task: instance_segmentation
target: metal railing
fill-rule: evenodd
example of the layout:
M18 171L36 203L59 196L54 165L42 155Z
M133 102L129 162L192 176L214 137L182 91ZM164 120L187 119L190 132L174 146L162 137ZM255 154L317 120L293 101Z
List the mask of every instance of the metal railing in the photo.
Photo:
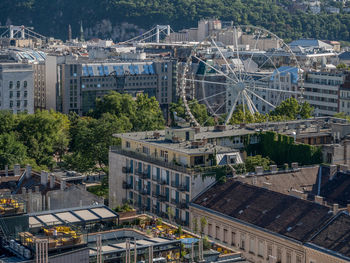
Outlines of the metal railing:
M110 151L119 154L124 155L128 157L138 159L142 161L150 163L164 167L181 172L182 173L190 174L194 174L196 173L195 169L191 169L183 166L172 163L166 162L155 157L151 156L147 156L143 154L137 152L131 151L126 150L121 148L121 146L110 146Z

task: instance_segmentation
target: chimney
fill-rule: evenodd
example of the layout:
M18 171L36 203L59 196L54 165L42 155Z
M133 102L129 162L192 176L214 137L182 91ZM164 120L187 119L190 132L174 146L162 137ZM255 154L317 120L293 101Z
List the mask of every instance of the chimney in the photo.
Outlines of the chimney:
M60 184L60 189L63 190L66 188L66 181L61 179Z
M332 179L335 174L336 176L337 170L337 165L330 165L330 178ZM322 169L322 167L319 168Z
M26 177L28 180L31 176L32 167L31 166L27 164L26 167Z
M278 172L277 165L270 165L270 169L271 173L277 173Z
M19 164L15 164L14 167L14 176L20 176L20 165Z
M334 205L333 203L333 214L336 215L338 213L339 209L339 205L335 203Z
M315 203L317 203L321 205L323 205L323 197L321 196L316 195L315 198Z
M298 169L298 163L297 162L293 162L291 165L292 169L294 170Z
M47 186L48 180L48 173L44 171L41 171L41 175L40 176L41 180L41 184L45 186Z
M55 185L55 177L52 173L50 176L50 188L53 189Z
M38 193L40 192L40 187L41 186L37 185L35 187L35 192Z
M262 175L264 170L262 166L257 166L256 165L255 170L256 175Z
M5 165L5 176L8 176L8 165Z

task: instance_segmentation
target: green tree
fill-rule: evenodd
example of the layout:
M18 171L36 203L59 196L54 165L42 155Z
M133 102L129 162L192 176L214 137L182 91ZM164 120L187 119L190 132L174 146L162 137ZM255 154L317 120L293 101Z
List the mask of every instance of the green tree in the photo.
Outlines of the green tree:
M205 217L201 217L200 220L200 225L201 237L204 233L204 230L206 226L208 223L206 218Z
M191 100L193 101L188 101L188 103L190 110L194 117L198 122L201 126L211 126L215 125L215 123L214 118L209 115L208 112L207 108L204 104L200 104L197 100ZM170 107L170 112L171 112L170 116L172 121L172 126L176 126L177 125L176 121L176 117L179 117L187 121L192 121L187 113L183 100L180 98L177 103L172 103Z
M0 134L0 169L4 169L5 165L9 165L11 166L17 163L23 165L25 162L27 158L26 153L27 149L26 148L18 139L14 132L9 132L11 133L6 133Z
M265 157L265 158L260 155L257 155L253 156L248 156L245 161L245 165L247 173L248 172L254 172L256 166L260 166L264 168L264 170L269 170L269 165L273 164L275 163L268 158L270 157Z
M304 102L301 104L297 103L299 102L294 98L289 98L284 101L273 110L270 114L272 116L283 116L290 120L293 120L299 118L306 119L311 117L313 113L313 109L308 102Z
M56 113L52 111L38 111L34 114L25 114L18 116L19 120L16 129L19 135L19 139L27 148L27 153L29 158L33 158L39 166L44 166L52 168L54 164L54 154L62 155L68 145L68 132L69 122L67 117L62 114Z

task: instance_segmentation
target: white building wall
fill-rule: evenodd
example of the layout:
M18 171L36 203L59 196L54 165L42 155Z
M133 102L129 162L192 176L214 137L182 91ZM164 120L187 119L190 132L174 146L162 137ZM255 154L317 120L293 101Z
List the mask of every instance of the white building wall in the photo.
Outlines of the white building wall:
M0 93L0 110L10 110L14 113L24 112L26 111L31 114L34 113L34 90L33 71L32 66L27 64L13 63L2 63L0 66Z

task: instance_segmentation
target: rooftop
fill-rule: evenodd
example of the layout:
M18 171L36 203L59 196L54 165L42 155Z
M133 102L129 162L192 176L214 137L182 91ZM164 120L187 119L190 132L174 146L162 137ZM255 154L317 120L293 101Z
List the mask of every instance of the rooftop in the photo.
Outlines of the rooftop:
M262 229L303 242L309 238L320 229L320 227L332 217L332 214L327 207L291 196L246 184L231 179L226 184L216 184L204 193L195 199L191 205L203 209L218 213L233 220L238 220Z
M329 251L333 252L338 255L345 256L350 261L350 216L344 212L337 215L334 220L333 220L325 227L314 237L310 240L311 246L315 245L319 247L327 249Z

